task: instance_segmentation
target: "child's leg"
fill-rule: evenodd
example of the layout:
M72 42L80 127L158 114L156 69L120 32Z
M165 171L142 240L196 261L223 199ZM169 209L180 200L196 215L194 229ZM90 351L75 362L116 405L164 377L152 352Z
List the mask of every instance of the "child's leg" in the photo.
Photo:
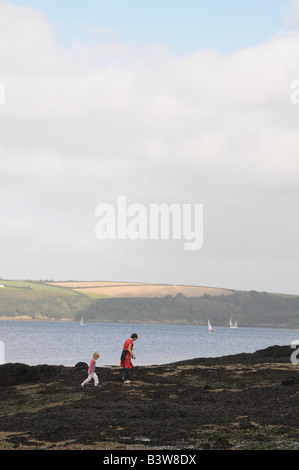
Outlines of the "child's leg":
M99 380L97 375L95 372L92 374L95 384L95 386L99 385Z
M83 382L82 382L81 386L83 386L89 382L92 378L92 375L94 374L88 374L88 375L87 379Z

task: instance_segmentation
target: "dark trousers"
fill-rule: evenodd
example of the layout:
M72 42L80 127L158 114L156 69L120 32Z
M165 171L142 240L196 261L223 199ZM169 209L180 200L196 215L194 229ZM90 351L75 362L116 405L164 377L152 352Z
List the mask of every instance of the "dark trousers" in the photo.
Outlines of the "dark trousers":
M130 369L124 368L124 380L129 380L130 378Z

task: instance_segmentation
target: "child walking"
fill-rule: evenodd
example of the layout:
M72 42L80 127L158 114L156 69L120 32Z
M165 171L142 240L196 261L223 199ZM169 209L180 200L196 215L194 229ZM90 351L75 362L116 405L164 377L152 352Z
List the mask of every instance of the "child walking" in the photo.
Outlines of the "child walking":
M96 367L96 361L99 357L99 355L96 351L93 355L93 358L90 363L88 371L88 375L87 379L83 382L81 383L81 387L83 388L85 384L89 382L92 378L93 380L94 378L95 386L99 386L99 380L97 375L95 371Z

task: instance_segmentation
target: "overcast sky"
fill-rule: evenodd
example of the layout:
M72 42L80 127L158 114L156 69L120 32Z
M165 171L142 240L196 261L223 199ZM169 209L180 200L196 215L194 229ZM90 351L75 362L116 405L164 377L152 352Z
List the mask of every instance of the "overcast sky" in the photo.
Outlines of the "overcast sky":
M299 228L298 206L299 196L299 105L291 101L292 85L299 77L299 1L276 0L150 1L67 1L25 1L0 2L0 82L5 86L5 102L0 105L0 190L1 194L0 277L10 279L115 280L197 285L298 294ZM197 251L184 250L184 240L99 240L95 235L97 205L107 203L116 208L119 195L126 196L128 205L140 204L147 208L153 203L204 204L203 247Z

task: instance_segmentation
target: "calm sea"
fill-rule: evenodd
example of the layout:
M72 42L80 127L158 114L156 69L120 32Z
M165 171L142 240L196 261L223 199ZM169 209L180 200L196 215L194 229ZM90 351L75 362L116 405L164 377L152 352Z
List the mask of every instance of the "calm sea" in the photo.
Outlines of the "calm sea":
M208 333L208 327L168 325L89 323L85 326L72 322L14 321L0 320L0 340L4 354L1 363L15 363L19 362L30 365L43 364L73 366L78 362L89 362L94 351L100 352L100 358L97 362L97 366L119 365L121 351L124 341L135 331L138 335L138 339L134 344L134 350L136 358L135 365L148 365L161 364L202 357L217 357L244 352L251 352L275 345L291 345L292 341L299 340L299 331L287 329L247 328L230 329L229 327L214 327L215 333Z

